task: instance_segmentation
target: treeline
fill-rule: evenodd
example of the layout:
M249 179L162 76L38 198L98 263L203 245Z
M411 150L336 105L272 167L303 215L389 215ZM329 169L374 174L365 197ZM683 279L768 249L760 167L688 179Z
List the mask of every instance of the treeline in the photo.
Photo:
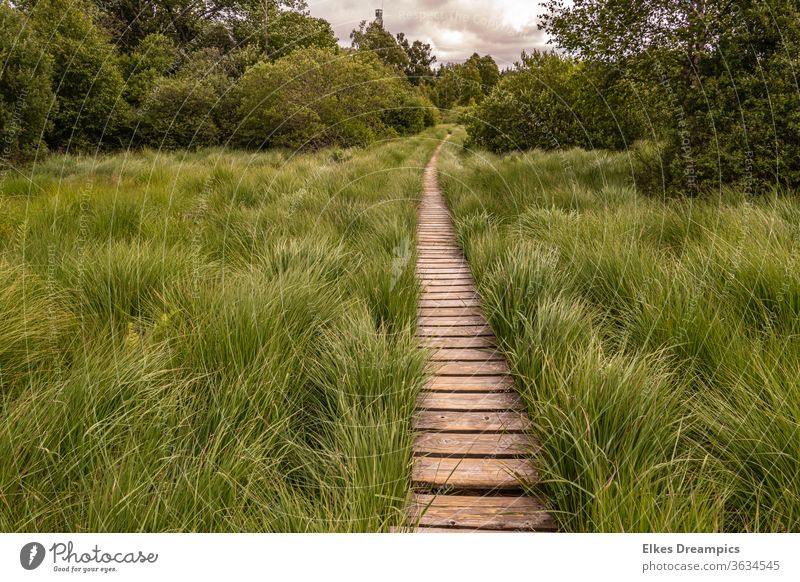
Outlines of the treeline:
M472 142L498 152L532 148L554 149L572 147L625 149L642 139L658 147L637 149L640 184L654 191L695 194L732 186L749 194L800 188L800 60L800 5L794 0L710 0L700 3L671 0L622 1L592 0L572 1L550 0L542 26L567 54L541 53L526 54L475 109L468 122Z
M340 49L328 21L311 16L304 0L181 0L166 2L143 0L26 0L0 4L0 140L3 163L17 162L46 149L76 151L137 147L190 148L221 144L250 147L283 146L291 148L365 145L378 138L411 134L435 122L435 110L419 80L432 76L430 47L398 35L397 39L375 24L354 32L354 49ZM373 49L369 41L377 36L390 38L396 54Z

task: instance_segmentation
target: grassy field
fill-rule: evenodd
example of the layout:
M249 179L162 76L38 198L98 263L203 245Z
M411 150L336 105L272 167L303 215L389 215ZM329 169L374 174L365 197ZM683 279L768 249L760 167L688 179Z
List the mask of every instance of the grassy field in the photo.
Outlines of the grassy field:
M295 157L286 151L251 154L220 150L167 154L144 152L96 158L53 155L22 175L6 175L0 182L0 531L384 531L399 522L410 477L410 419L425 364L413 341L418 290L414 275L414 230L423 168L445 129L360 150L334 150ZM706 201L656 200L636 193L629 155L579 151L500 156L462 150L460 129L442 152L440 176L490 319L516 376L541 444L542 489L565 531L796 531L800 526L800 278L800 203L790 198L747 200L733 191Z
M425 365L413 342L418 288L414 276L415 205L420 196L422 169L444 131L439 130L357 151L334 150L295 157L283 151L252 154L218 150L170 154L147 152L92 158L53 156L21 175L6 175L0 183L0 531L381 531L398 522L408 483L411 414Z
M654 200L638 194L631 181L631 159L625 154L577 151L500 156L462 150L460 133L443 152L440 167L443 187L457 219L457 228L494 327L513 368L541 442L544 489L565 531L797 531L800 527L800 307L800 204L795 197L748 200L733 190L712 201Z

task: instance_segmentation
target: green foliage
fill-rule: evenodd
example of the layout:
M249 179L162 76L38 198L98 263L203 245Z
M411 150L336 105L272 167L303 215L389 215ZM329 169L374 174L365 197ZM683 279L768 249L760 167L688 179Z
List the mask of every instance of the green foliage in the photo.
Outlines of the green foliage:
M434 103L441 109L449 109L459 106L471 106L483 101L484 97L489 94L500 79L499 69L490 54L480 57L476 52L466 62L459 64L449 64L440 68L437 72L433 96Z
M521 61L512 72L506 74L492 92L476 109L468 121L469 136L473 143L497 152L536 148L547 149L564 149L573 147L622 149L639 137L639 123L630 107L634 92L629 82L613 67L599 63L583 63L551 53L534 52L530 55L523 53Z
M138 112L139 124L138 140L148 145L167 149L201 147L216 144L220 137L220 132L215 115L220 96L210 80L179 76L174 78L162 78L152 90Z
M800 43L800 7L792 0L735 1L717 0L702 3L702 8L676 0L653 0L648 2L585 0L576 3L554 0L548 3L549 14L544 15L544 27L559 45L587 60L610 63L624 70L640 90L662 147L660 161L648 169L642 181L669 192L695 194L733 184L750 193L800 187L800 172L791 161L797 158L800 99L797 82L798 47Z
M47 116L53 97L51 86L52 69L51 60L42 48L42 42L27 25L23 14L3 3L0 7L0 62L2 66L0 73L0 167L29 157L44 145L42 139L49 126Z
M305 48L333 49L337 44L331 25L324 19L316 18L294 11L284 11L270 21L269 36L269 53L271 59L281 58L298 49Z
M50 116L53 122L47 137L49 143L56 147L67 147L77 150L88 150L103 145L117 145L127 111L126 103L122 98L124 87L119 58L106 32L98 26L95 9L86 2L70 0L40 0L29 9L32 25L42 39L46 39L45 47L52 57L54 90L58 101L58 109Z
M413 134L436 122L425 92L415 87L435 60L428 46L418 42L401 44L380 27L364 27L356 41L364 45L357 57L340 51L329 22L310 16L305 0L225 0L200 3L190 0L144 6L135 0L105 2L54 0L23 0L17 5L2 4L3 31L0 35L0 55L5 59L0 85L0 129L4 163L21 160L47 144L54 149L83 151L135 146L162 148L196 148L231 142L242 145L306 147L367 145L380 138Z
M241 143L253 146L269 145L296 148L308 148L336 145L342 147L365 145L380 137L417 132L425 124L425 102L413 95L404 79L398 78L373 55L361 52L351 55L342 52L317 49L301 49L273 63L260 63L249 70L242 79L238 89L240 124L237 136Z
M161 34L150 34L142 40L131 54L123 57L125 80L126 78L125 97L130 103L136 105L140 104L152 90L160 77L167 75L176 64L178 56L177 50L173 42L167 37Z
M401 44L379 23L362 21L358 29L351 32L352 46L360 51L374 54L387 66L399 72L404 72L410 63L409 57Z
M432 48L429 44L416 40L410 44L404 33L397 33L397 41L408 57L408 63L405 68L405 73L410 82L415 85L429 85L433 83L433 74L432 65L436 62L436 58L432 53Z

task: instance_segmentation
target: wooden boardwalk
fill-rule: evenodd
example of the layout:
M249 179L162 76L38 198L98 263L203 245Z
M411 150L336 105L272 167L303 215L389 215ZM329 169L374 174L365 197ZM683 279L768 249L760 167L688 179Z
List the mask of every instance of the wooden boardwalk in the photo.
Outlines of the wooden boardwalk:
M496 341L484 316L470 270L456 241L453 224L437 182L436 166L440 145L425 171L425 191L419 214L417 275L424 291L420 303L417 335L422 346L431 350L430 378L418 402L414 423L415 435L412 474L413 498L407 511L409 528L419 532L516 531L551 531L556 528L552 517L537 500L524 494L521 484L537 482L537 474L532 461L536 446L528 435L529 420L511 379L507 362L496 350Z

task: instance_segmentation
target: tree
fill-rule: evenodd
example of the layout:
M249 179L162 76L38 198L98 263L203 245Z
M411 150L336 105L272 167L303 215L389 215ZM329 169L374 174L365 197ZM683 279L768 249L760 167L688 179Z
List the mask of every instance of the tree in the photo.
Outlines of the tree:
M171 39L161 34L154 33L146 36L130 55L125 55L122 60L126 80L125 95L129 103L137 106L148 95L158 80L175 67L178 61L178 52Z
M554 41L582 59L613 64L635 80L647 95L658 100L653 109L663 114L656 124L663 142L663 160L655 172L662 172L671 189L692 194L728 183L744 184L749 192L774 187L800 187L800 172L788 161L798 156L798 113L800 102L797 80L797 48L800 43L800 7L795 0L706 0L697 3L680 0L574 0L549 0L542 24Z
M360 51L370 52L377 56L388 66L398 72L404 73L409 65L409 58L404 49L390 33L386 31L380 23L361 21L359 29L351 31L352 46Z
M227 50L246 44L256 44L264 48L265 43L264 22L269 21L269 38L281 25L275 22L283 13L293 13L308 16L308 8L305 0L171 0L167 2L159 0L93 0L103 14L103 22L125 52L131 52L150 34L162 34L168 37L180 48L190 51L212 47ZM269 7L269 18L265 18L265 4Z
M92 5L80 0L32 0L22 5L29 13L34 28L43 40L52 59L54 88L58 105L51 117L53 122L47 141L55 147L66 147L83 150L102 145L119 145L121 129L128 113L126 103L122 98L124 87L119 56L105 31L96 22L97 13Z
M410 82L415 85L426 84L431 84L433 81L433 74L432 65L436 62L436 58L432 53L432 45L416 40L412 43L409 42L404 33L397 33L397 41L408 57L408 63L405 68L405 73Z
M19 11L5 4L0 4L0 62L2 66L0 73L0 166L28 157L43 145L42 138L49 125L47 114L53 98L51 87L52 67L50 58L42 49L42 42L26 24L24 17Z
M480 74L483 93L486 95L490 94L492 90L500 80L500 73L499 68L493 58L489 54L482 57L478 57L476 65ZM473 57L479 56L476 53Z
M161 149L195 148L217 144L220 137L220 130L216 121L215 109L219 103L219 94L211 79L197 79L185 76L170 78L162 78L157 81L137 114L139 124L138 143Z
M293 11L286 11L270 21L270 42L269 55L273 60L284 56L295 50L303 48L312 48L331 49L338 45L329 21Z
M347 54L340 51L311 48L298 50L274 62L262 62L249 69L242 79L237 90L240 122L237 141L243 145L261 147L266 145L296 148L315 148L333 145L344 147L366 145L378 138L417 131L424 126L427 103L414 95L411 86L403 79L396 76L374 54L361 52Z

